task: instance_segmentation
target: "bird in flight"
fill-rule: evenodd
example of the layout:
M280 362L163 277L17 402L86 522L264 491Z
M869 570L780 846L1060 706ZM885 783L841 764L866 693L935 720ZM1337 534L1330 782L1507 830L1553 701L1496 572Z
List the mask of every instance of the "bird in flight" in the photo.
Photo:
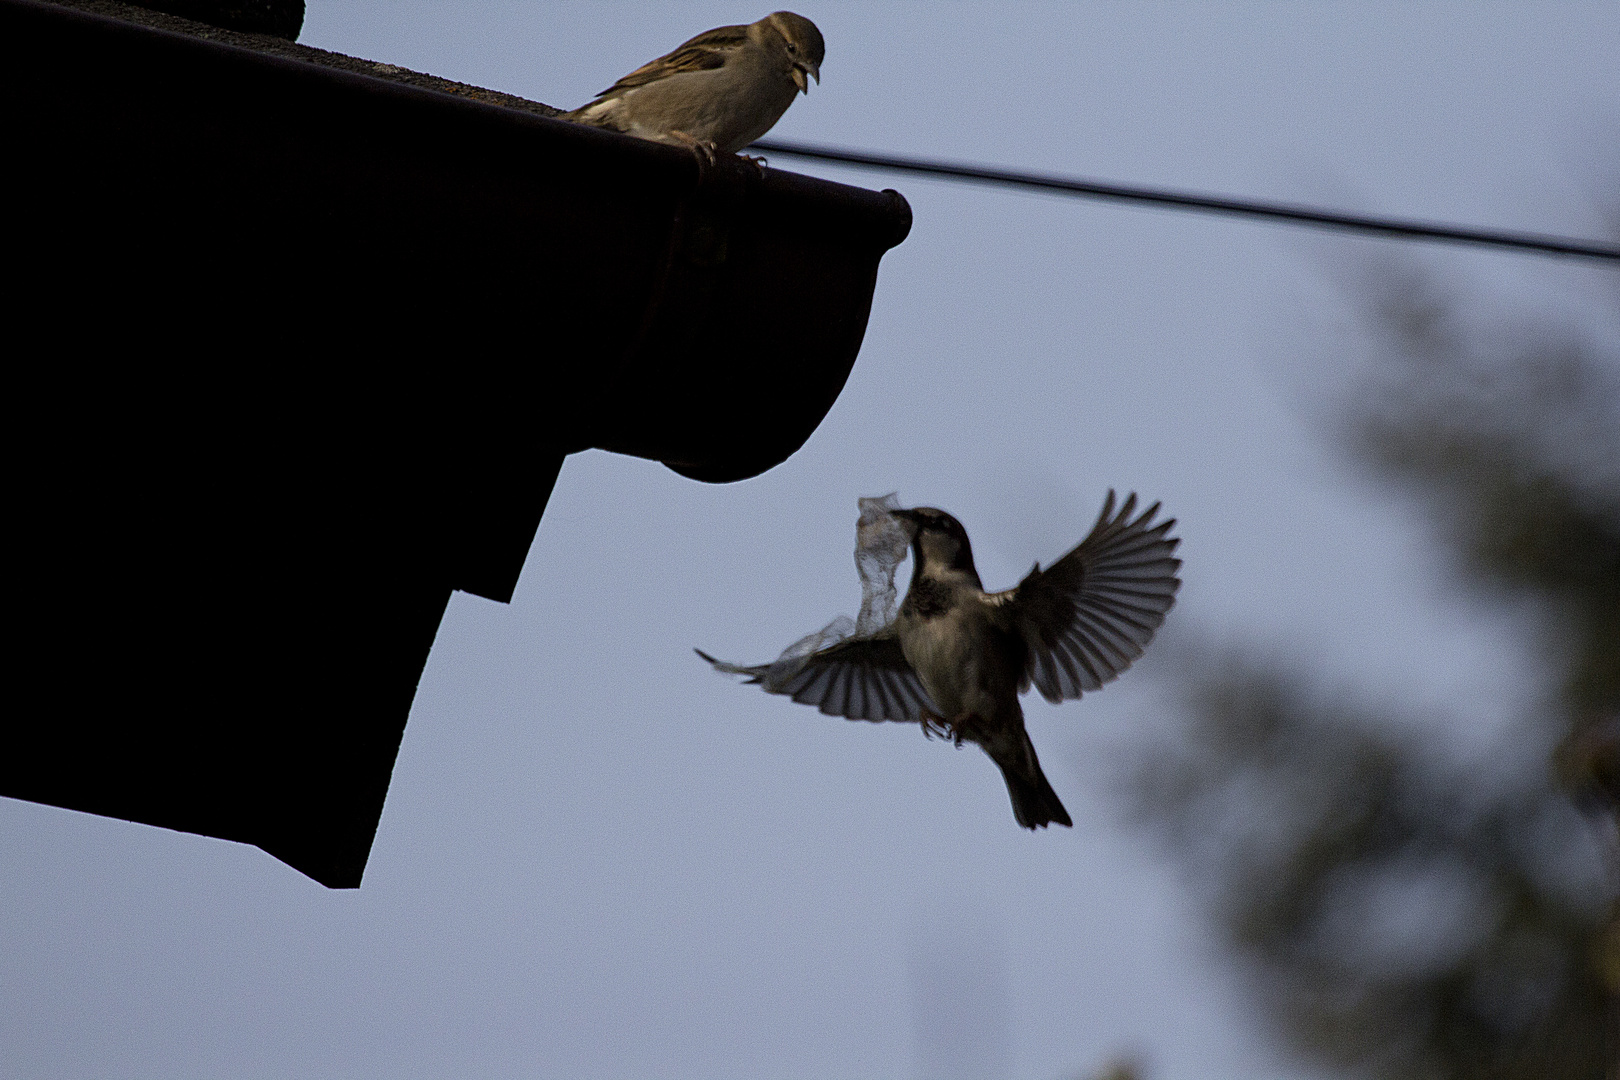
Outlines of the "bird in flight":
M947 512L932 508L901 509L888 498L863 500L856 559L867 591L859 624L843 619L795 644L775 663L740 667L697 652L722 672L744 675L764 689L852 720L919 722L925 732L979 745L1001 769L1018 824L1029 829L1073 822L1045 776L1024 725L1019 695L1033 685L1051 703L1074 699L1113 680L1141 655L1170 610L1179 586L1174 518L1155 524L1159 503L1137 514L1135 493L1118 506L1111 490L1096 524L1085 540L1045 570L1037 565L1013 590L985 592L963 526ZM892 605L894 571L909 544L913 560L912 581L896 616L874 617L886 587Z
M716 154L735 154L765 134L787 110L799 92L807 94L811 77L819 83L819 68L826 52L822 36L812 21L790 12L775 12L750 25L724 26L697 35L673 51L627 74L585 106L561 115L565 119L686 147L711 161Z

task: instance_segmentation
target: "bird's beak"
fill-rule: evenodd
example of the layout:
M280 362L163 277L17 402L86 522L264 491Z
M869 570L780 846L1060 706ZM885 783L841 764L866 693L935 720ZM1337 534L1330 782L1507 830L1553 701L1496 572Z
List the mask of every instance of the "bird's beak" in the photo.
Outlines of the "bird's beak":
M808 61L798 61L793 65L792 77L798 88L800 93L807 95L809 82L807 75L814 78L819 85L819 70L818 66Z

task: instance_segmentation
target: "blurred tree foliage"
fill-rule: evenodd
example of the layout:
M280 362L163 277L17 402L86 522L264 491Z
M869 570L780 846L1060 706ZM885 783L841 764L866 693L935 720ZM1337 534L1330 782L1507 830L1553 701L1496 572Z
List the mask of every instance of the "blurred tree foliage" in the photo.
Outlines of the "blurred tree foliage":
M1344 446L1382 478L1418 496L1467 584L1530 611L1546 686L1483 765L1446 753L1443 732L1324 688L1324 676L1276 662L1204 652L1186 676L1186 723L1142 756L1132 784L1133 806L1187 864L1264 1012L1292 1047L1317 1064L1386 1080L1599 1080L1619 1076L1620 925L1617 921L1616 816L1620 792L1620 350L1601 336L1555 325L1515 325L1504 314L1472 315L1422 274L1384 269L1353 287L1372 337L1374 379L1345 405Z

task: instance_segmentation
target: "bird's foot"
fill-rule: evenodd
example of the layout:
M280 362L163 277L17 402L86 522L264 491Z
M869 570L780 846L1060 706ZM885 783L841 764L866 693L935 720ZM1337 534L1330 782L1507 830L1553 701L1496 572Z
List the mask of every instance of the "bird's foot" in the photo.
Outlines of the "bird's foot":
M716 162L717 146L712 140L702 140L677 129L672 129L667 134L672 141L689 149L697 159L700 169L712 168Z
M754 166L759 176L763 178L768 171L768 162L766 156L754 156L746 154L739 154L738 156Z
M956 747L960 748L965 740L974 741L980 741L981 730L982 726L977 715L970 711L965 711L945 722L950 736Z
M951 737L951 728L949 723L942 717L928 710L923 710L920 717L922 731L926 738L931 740L936 733L943 738Z

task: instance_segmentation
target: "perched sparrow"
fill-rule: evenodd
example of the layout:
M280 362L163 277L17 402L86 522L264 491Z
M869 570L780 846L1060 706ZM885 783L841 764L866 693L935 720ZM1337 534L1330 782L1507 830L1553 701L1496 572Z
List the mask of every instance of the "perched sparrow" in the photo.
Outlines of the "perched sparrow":
M853 719L921 722L924 730L979 744L1002 770L1018 824L1030 829L1072 821L1044 775L1024 725L1019 695L1032 684L1051 702L1077 697L1114 679L1139 657L1170 609L1179 584L1171 519L1154 526L1158 503L1133 518L1137 497L1133 494L1117 509L1112 491L1087 539L1044 571L1037 565L1014 590L986 594L975 568L967 534L955 517L934 508L886 509L909 533L914 575L896 619L850 637L832 633L847 620L805 640L815 647L786 653L776 664L740 668L698 653L724 672L745 674L768 691ZM843 637L829 645L819 644L828 636Z
M748 26L722 26L694 37L674 51L626 75L590 103L562 116L569 120L687 147L712 158L714 154L734 154L766 133L789 107L797 93L807 93L810 77L817 79L825 51L822 35L810 20L789 12L776 12Z

